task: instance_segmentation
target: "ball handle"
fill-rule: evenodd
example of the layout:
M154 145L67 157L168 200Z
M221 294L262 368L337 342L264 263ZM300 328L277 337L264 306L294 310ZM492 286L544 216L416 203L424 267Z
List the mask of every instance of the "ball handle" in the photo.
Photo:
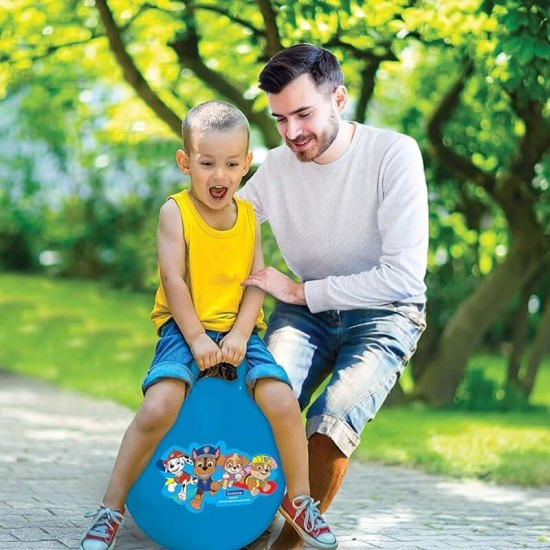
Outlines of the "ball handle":
M219 378L224 380L231 381L237 379L237 367L229 363L221 362L200 372L197 381L203 378L212 377Z

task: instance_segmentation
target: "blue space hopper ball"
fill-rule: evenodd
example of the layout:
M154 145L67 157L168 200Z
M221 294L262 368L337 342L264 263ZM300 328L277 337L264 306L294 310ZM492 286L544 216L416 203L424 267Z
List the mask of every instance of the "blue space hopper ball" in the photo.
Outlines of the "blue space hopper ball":
M247 365L245 361L237 368L224 363L203 372L184 402L175 423L157 447L150 461L129 493L127 506L138 526L154 541L170 550L238 550L254 540L269 526L283 498L285 485L280 459L269 423L249 394L245 384Z

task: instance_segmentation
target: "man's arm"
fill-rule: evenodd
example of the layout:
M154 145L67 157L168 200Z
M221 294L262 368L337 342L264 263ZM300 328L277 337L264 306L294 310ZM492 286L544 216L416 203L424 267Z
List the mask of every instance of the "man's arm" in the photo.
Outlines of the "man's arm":
M268 269L247 280L246 284L253 284L287 303L306 305L314 313L331 309L343 310L370 307L397 301L424 300L425 287L423 280L427 264L428 225L427 193L422 159L418 146L414 140L403 136L385 151L380 161L379 181L370 181L371 185L380 185L381 203L373 224L377 225L381 240L381 253L376 264L366 269L357 264L357 269L345 275L334 274L316 279L312 278L303 283L295 282L273 268ZM254 202L256 210L262 206L261 198L268 192L266 181L261 180L262 188L251 187L245 197ZM368 242L369 234L361 230L353 230L353 220L334 219L334 224L346 222L351 228L348 238ZM329 243L331 237L318 244L327 263L341 252ZM286 238L287 246L293 246L292 256L300 258L300 234ZM355 200L356 194L349 194L342 200ZM350 188L353 193L353 184Z
M206 333L196 313L189 290L185 282L186 268L186 248L180 211L174 200L169 200L161 207L157 237L158 256L160 276L171 313L191 350L198 367L203 370L220 362L221 354L219 347Z
M377 212L376 221L381 239L381 252L376 265L369 269L347 275L331 276L324 279L307 281L305 285L305 295L309 309L315 313L331 309L342 310L377 306L398 301L424 301L426 288L424 282L427 265L429 231L428 198L422 158L418 145L412 138L402 136L385 154L380 167L381 201ZM351 239L369 239L368 235L350 234Z

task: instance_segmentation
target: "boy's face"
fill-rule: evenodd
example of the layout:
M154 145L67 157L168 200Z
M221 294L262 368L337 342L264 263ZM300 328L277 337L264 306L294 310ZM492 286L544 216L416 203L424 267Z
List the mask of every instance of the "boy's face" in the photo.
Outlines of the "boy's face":
M211 209L219 210L231 203L233 196L237 190L243 177L248 171L252 158L252 153L248 152L248 138L246 130L242 128L222 131L210 130L192 130L190 137L191 144L189 154L182 150L178 150L176 157L180 170L191 177L191 184L193 195L205 206Z
M279 132L289 147L300 161L305 162L316 161L322 163L331 153L326 154L336 138L340 127L340 113L344 110L347 97L343 86L338 87L336 91L328 95L323 91L318 89L313 80L308 74L304 74L292 81L277 94L268 93L268 100L272 114L277 122Z

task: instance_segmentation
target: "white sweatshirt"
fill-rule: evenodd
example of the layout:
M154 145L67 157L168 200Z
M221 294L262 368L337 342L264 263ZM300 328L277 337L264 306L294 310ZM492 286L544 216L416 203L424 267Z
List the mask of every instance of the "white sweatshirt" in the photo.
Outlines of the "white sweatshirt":
M307 305L313 313L329 310L343 310L373 307L395 302L425 303L425 279L428 244L428 212L427 193L422 158L417 144L412 138L392 131L379 129L355 123L356 129L351 145L340 158L330 164L301 163L285 144L271 151L256 173L239 192L239 196L252 202L260 222L268 221L289 269L304 282Z

